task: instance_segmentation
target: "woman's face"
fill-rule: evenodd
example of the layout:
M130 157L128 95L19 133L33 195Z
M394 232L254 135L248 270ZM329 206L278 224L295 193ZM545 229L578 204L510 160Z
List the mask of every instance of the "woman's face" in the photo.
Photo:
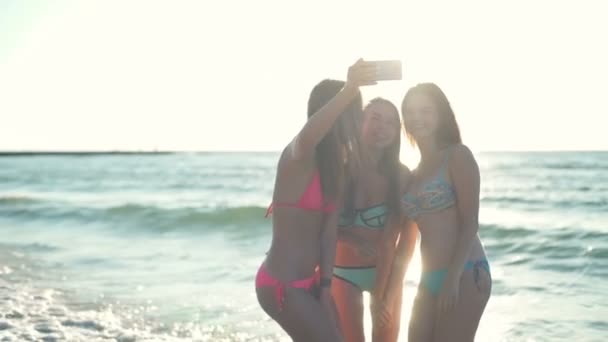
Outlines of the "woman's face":
M392 144L400 132L400 124L398 116L393 107L385 103L379 102L370 104L366 107L363 114L362 135L362 141L367 146L380 149L384 149Z
M416 141L427 139L434 136L437 130L439 123L439 117L437 109L430 97L422 93L415 93L410 95L402 114L403 116L404 125L408 133L413 136Z

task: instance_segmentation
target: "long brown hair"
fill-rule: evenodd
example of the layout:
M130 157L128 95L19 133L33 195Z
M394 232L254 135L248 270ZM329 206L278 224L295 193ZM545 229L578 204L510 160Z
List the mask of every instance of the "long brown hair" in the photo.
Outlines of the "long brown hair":
M317 166L319 171L323 195L326 200L336 200L338 195L342 190L344 182L347 163L352 162L353 158L352 155L358 152L358 144L356 138L356 124L354 119L362 110L362 99L359 93L340 116L330 131L321 141L317 146L315 155ZM308 119L312 116L341 91L346 83L342 81L329 79L325 79L316 85L311 92L308 103Z
M397 124L395 125L396 134L392 143L384 149L383 154L379 161L379 171L388 179L388 185L385 203L388 209L389 215L399 218L401 209L400 201L401 183L400 170L402 166L400 159L401 131L401 126L399 118L399 112L396 106L390 101L381 97L377 97L369 101L364 110L374 104L386 104L393 110ZM350 179L348 185L347 194L344 205L345 213L349 215L354 214L354 189L355 187L354 180ZM357 118L361 123L364 119L364 115L362 114Z
M400 205L400 195L401 189L400 182L400 170L402 166L400 159L401 131L401 126L399 116L399 112L395 104L388 100L380 97L376 97L370 101L366 107L378 103L384 104L390 107L394 111L397 124L395 128L397 132L393 142L385 149L379 164L380 170L388 180L388 188L386 200L386 205L390 214L399 214L401 206Z
M405 129L408 139L413 146L416 142L415 139L408 130L405 120L405 113L408 100L415 94L423 94L429 97L434 104L438 112L439 124L435 135L439 146L446 147L454 144L458 144L462 142L459 128L453 111L445 93L434 83L422 83L410 88L404 97L402 104L402 113Z

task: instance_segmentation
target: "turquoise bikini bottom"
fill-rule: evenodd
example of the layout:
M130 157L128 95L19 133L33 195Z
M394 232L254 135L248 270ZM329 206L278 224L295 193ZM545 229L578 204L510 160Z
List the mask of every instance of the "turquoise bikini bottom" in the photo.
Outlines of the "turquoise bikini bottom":
M443 286L443 283L447 275L448 271L447 269L440 269L442 270L428 271L422 273L421 278L420 285L425 287L431 294L435 296L439 294ZM482 268L491 276L489 264L487 259L482 259L475 261L467 261L464 268L465 271L472 269L474 272L475 282L478 283L479 275L479 269Z
M360 267L350 267L334 266L334 276L353 285L357 287L362 291L366 291L371 292L374 287L376 275L376 266Z

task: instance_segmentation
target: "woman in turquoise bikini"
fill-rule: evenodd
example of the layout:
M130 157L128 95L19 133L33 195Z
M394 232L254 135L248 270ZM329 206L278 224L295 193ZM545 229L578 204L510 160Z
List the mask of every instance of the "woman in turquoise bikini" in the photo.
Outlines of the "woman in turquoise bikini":
M473 341L480 320L491 293L491 279L489 265L481 242L478 236L478 219L480 178L478 166L472 153L461 141L459 129L454 114L446 96L434 83L424 83L411 88L405 96L402 105L402 114L407 136L419 148L421 156L420 164L413 172L413 181L402 201L403 209L408 216L416 222L421 235L422 273L409 327L409 342Z
M416 231L403 223L400 207L400 198L410 177L410 172L399 160L401 127L398 110L390 101L378 97L369 103L364 110L361 120L361 142L365 161L359 173L355 175L347 191L340 217L332 293L338 310L341 329L346 341L353 342L364 341L363 319L364 313L362 292L367 291L372 295L373 341L396 341L399 330L403 277L414 248Z

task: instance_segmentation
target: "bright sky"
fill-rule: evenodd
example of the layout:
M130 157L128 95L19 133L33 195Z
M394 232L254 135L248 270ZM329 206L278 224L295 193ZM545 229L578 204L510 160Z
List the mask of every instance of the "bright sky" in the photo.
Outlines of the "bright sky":
M37 1L3 0L0 9L0 150L280 150L300 128L306 117L306 100L313 85L324 77L345 78L347 67L359 57L370 59L402 59L405 80L364 89L365 98L382 95L399 105L407 88L419 82L432 81L444 89L454 107L466 143L474 150L543 150L608 149L606 85L608 78L606 1L513 0L509 1L311 1L80 1Z

